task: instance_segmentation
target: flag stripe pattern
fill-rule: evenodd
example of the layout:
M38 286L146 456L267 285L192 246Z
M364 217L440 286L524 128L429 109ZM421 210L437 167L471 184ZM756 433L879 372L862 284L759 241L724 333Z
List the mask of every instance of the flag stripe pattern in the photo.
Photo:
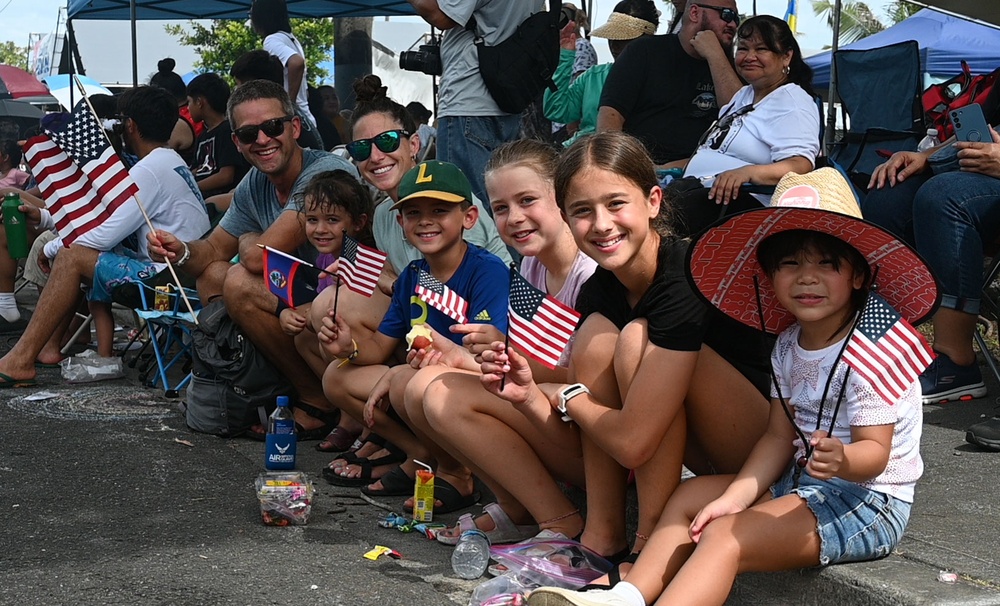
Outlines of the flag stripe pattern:
M508 336L510 344L524 354L552 369L557 366L575 331L580 318L580 314L532 285L517 272L512 270L508 310L509 318Z
M844 362L865 379L886 402L892 405L905 393L932 361L934 356L924 337L917 331L877 294L871 294L857 326L843 355Z
M467 323L468 302L433 276L419 268L415 268L418 273L418 280L415 288L415 292L419 298L428 304L461 324Z
M340 258L339 273L344 285L351 290L367 297L371 297L377 285L378 280L387 258L387 254L379 250L362 245L344 232Z
M265 246L263 252L263 278L268 290L286 303L289 307L294 308L311 302L317 297L318 268L302 260L270 247Z
M35 175L64 245L68 246L81 235L110 217L113 212L138 192L138 188L104 134L84 100L76 105L70 121L47 128L45 133L32 138L25 144L25 160Z

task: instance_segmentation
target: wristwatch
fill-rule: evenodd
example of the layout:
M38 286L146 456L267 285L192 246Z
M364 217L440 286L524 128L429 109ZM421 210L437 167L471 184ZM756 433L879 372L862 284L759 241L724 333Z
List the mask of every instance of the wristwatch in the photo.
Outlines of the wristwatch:
M573 421L566 409L568 401L575 397L584 393L590 394L589 390L583 383L577 383L567 386L558 392L559 402L556 408L562 415L562 421L567 422Z

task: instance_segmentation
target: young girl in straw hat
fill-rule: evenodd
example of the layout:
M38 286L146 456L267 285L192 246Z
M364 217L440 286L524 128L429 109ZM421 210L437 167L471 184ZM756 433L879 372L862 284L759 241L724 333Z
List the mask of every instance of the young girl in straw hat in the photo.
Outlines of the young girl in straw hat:
M900 539L908 520L914 485L923 471L920 454L921 406L917 377L931 360L929 347L907 321L920 322L932 312L937 300L936 282L920 258L891 234L863 221L847 183L831 168L804 175L788 174L778 185L772 207L736 215L710 229L692 245L688 268L697 290L725 314L780 335L772 355L772 402L768 428L737 475L694 478L676 490L627 580L609 590L581 592L544 587L530 594L530 606L586 605L723 604L738 572L777 570L879 558L888 555Z

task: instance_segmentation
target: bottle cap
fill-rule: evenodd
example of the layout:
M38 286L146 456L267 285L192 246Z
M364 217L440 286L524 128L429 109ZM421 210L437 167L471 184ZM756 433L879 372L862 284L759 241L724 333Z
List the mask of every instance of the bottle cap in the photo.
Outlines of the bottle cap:
M284 407L288 406L289 402L288 396L277 396L277 400L276 403L278 407Z

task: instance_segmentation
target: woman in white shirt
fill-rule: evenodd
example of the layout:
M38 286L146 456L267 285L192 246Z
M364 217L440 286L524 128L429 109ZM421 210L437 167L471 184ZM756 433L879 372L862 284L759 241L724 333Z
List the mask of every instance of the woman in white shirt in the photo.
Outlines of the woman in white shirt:
M719 118L704 134L695 153L690 159L672 165L685 167L684 178L670 184L666 192L671 203L675 233L686 236L697 233L722 216L768 204L771 197L747 192L743 184L773 186L788 172L805 173L812 170L819 151L820 117L811 87L812 71L803 61L801 52L787 24L777 17L762 15L747 20L739 28L735 65L740 76L747 82L719 112Z

